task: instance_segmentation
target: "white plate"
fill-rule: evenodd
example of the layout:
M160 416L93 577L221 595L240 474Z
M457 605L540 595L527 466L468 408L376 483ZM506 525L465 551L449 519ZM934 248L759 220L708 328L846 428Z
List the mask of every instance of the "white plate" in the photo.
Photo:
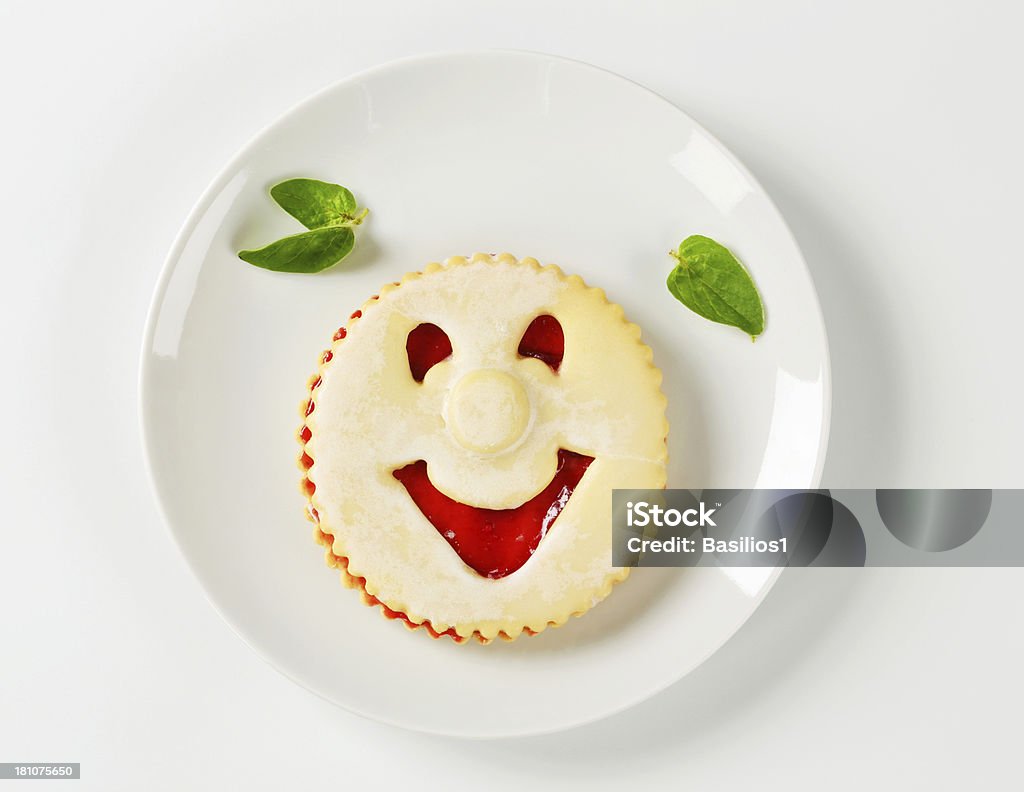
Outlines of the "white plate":
M352 711L389 723L435 733L481 737L537 733L570 727L630 706L677 680L715 651L753 612L777 576L771 570L640 570L583 619L510 644L460 646L407 632L342 587L313 541L297 485L295 430L306 381L337 326L381 285L432 260L479 251L507 251L557 264L607 291L641 327L663 372L670 405L670 487L817 486L826 446L830 400L827 343L816 295L800 253L782 218L756 181L721 144L678 109L642 87L594 67L544 55L502 51L450 54L399 61L347 79L303 103L256 137L211 185L186 223L169 256L154 297L142 354L141 407L147 455L159 500L182 552L218 611L253 648L290 678ZM317 277L272 273L241 263L234 252L295 232L297 225L266 196L269 185L300 174L344 183L372 210L351 257ZM676 302L663 285L673 262L666 253L692 232L710 235L733 249L751 270L767 305L767 331L755 344L737 330L703 321Z

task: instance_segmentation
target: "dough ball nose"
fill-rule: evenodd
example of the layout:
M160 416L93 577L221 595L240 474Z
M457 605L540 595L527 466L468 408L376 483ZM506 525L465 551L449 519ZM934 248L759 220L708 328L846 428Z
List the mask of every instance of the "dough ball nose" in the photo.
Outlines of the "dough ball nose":
M464 447L478 453L495 454L509 448L522 436L529 422L530 406L526 392L519 380L504 372L493 370L478 370L463 376L450 391L447 407L447 424L455 440Z

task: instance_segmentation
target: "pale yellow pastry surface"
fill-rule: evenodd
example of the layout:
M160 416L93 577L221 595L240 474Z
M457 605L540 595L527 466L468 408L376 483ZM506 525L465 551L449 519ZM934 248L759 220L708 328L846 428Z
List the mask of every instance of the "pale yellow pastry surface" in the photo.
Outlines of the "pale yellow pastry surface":
M304 449L315 461L307 475L316 487L311 499L323 531L333 536L333 553L348 558L348 575L365 578L365 591L415 624L427 622L439 633L452 628L462 637L517 637L525 628L537 632L589 610L629 573L611 566L611 497L613 488L657 488L665 485L667 423L660 374L638 330L600 290L532 259L478 254L470 259L456 257L411 274L364 305L320 371L314 410L305 421L312 434ZM595 457L561 513L524 567L502 579L486 579L467 566L417 507L392 471L422 458L434 487L464 504L495 509L517 507L544 489L555 474L559 447ZM433 366L420 384L410 374L406 350L408 332L426 321L444 329L454 349L450 358ZM565 356L557 373L542 361L517 355L519 341L532 320L543 313L557 317L565 335Z

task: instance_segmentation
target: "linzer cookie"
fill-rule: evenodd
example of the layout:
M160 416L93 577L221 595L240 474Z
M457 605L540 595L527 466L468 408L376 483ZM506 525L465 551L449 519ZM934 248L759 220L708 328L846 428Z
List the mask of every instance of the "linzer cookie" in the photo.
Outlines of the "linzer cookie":
M432 265L384 288L353 315L323 356L303 409L301 465L308 509L331 564L342 569L344 580L389 617L454 641L508 639L562 624L601 601L629 571L611 566L611 495L614 488L657 488L665 485L667 423L660 374L638 330L600 290L532 259L477 254Z

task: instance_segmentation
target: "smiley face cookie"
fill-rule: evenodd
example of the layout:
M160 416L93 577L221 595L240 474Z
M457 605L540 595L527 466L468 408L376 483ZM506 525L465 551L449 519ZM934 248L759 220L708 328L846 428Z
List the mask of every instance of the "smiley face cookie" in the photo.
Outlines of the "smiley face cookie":
M380 605L389 617L460 642L472 637L483 642L538 632L589 610L630 572L611 566L611 500L613 488L657 488L665 485L667 423L660 374L638 330L602 292L535 260L478 254L470 259L455 257L385 287L339 330L311 384L300 436L307 508L330 562L370 605Z

